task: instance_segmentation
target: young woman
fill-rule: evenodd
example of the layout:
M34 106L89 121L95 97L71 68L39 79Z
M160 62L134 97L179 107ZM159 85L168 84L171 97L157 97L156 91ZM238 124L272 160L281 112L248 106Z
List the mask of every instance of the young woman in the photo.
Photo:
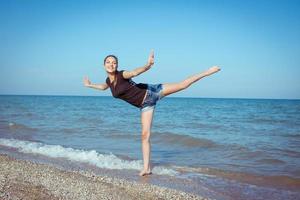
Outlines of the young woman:
M191 76L177 83L154 84L137 84L131 79L150 69L154 63L154 52L152 51L149 56L147 63L143 66L130 71L118 71L118 60L116 56L112 55L106 56L104 60L104 68L107 74L106 83L98 84L92 84L87 76L84 79L84 86L100 90L105 90L109 87L114 98L119 98L141 109L141 117L142 131L141 135L143 158L144 166L139 175L142 176L151 174L150 161L151 144L150 143L150 136L154 110L157 101L170 94L178 92L187 88L192 84L204 77L208 76L221 70L218 66L214 66L203 72Z

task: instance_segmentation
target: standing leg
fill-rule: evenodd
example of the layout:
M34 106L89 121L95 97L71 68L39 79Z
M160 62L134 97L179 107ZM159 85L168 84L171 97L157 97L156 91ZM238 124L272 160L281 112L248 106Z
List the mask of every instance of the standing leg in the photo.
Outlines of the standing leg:
M143 158L144 165L143 169L140 173L139 175L142 176L146 175L151 174L150 161L151 149L150 138L152 122L153 117L154 109L152 109L141 113L142 132L141 138L142 142L142 146Z
M163 96L166 96L179 91L183 90L187 88L192 84L204 77L211 75L221 70L220 69L218 66L214 66L203 72L193 75L182 81L177 83L171 83L163 84L163 88L162 93L163 91Z

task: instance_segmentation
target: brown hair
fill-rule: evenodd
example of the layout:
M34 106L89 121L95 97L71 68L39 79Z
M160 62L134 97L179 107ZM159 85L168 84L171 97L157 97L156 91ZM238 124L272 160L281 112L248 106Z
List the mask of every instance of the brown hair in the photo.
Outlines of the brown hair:
M104 65L105 63L107 58L112 57L116 60L117 67L118 65L118 58L114 55L109 55L105 57L104 60Z

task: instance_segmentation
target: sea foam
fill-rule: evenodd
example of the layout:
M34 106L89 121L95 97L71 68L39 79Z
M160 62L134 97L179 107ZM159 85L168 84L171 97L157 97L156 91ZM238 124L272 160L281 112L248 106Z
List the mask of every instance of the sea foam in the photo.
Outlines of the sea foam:
M89 163L96 166L100 168L115 169L131 169L138 170L142 169L143 165L141 160L135 160L131 161L125 160L119 158L115 155L111 153L109 154L101 154L94 150L89 150L75 149L68 147L64 147L60 145L50 145L37 142L13 139L6 139L0 138L0 145L16 148L19 152L28 153L34 153L54 158L64 158L72 161ZM153 173L157 174L174 176L179 173L175 170L161 166L157 166L152 169Z

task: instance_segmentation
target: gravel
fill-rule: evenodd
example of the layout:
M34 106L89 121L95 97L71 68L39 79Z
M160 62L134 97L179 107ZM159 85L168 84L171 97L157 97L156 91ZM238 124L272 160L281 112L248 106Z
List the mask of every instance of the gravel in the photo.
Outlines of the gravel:
M105 199L128 200L133 199L144 200L157 199L200 200L206 200L207 198L202 197L176 190L157 186L146 183L131 182L124 179L96 175L91 172L85 171L67 171L43 164L38 164L33 162L21 160L17 160L6 155L0 154L0 199L7 200L15 200L20 199L24 200L41 199L53 200L60 199L75 199L82 200Z

